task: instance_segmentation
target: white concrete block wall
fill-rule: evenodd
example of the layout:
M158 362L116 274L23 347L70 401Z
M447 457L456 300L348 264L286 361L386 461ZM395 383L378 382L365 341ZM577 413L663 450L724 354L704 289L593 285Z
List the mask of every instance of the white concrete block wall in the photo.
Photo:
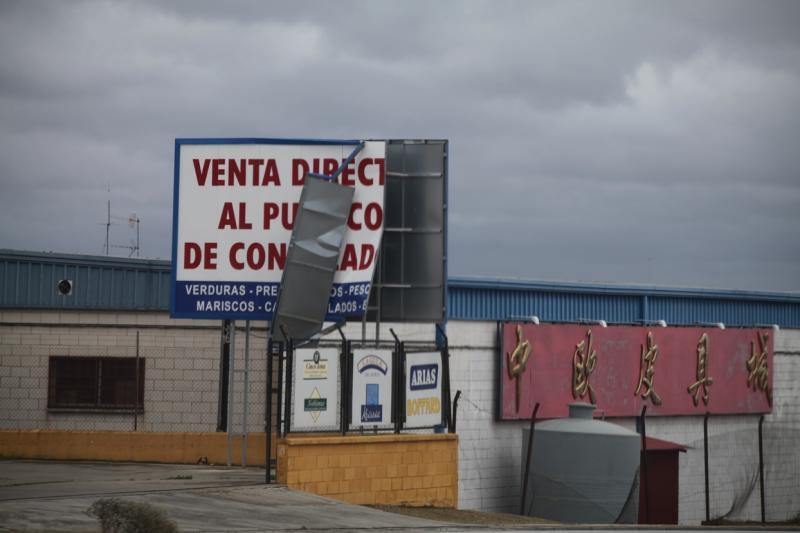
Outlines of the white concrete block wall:
M144 413L138 416L138 430L143 431L212 431L216 430L220 334L218 321L171 321L165 313L124 313L13 311L1 311L0 316L0 428L34 429L133 430L133 415L96 412L62 412L47 410L48 364L49 356L89 356L132 357L136 356L136 331L140 336L140 357L145 358ZM262 329L252 331L250 347L250 373L248 431L263 431L264 408L265 334ZM234 431L241 431L244 357L244 332L239 329L236 342L235 372Z
M495 323L477 322L451 322L448 326L452 356L451 363L452 391L462 390L458 413L460 468L460 508L490 511L518 512L521 474L524 465L521 460L521 435L528 422L501 422L495 420L497 363L496 328ZM800 512L800 448L798 444L800 433L800 330L781 330L776 336L774 412L766 418L764 431L767 516L771 521L793 517ZM758 415L714 417L709 422L711 489L711 517L721 516L735 506L734 518L759 520L761 515L757 479L757 443ZM648 435L690 446L689 452L680 454L679 519L682 524L698 524L705 516L703 449L703 417L653 417L648 419ZM612 420L630 429L635 428L635 419Z
M47 372L49 355L135 356L135 331L140 330L140 355L146 358L145 413L138 422L141 431L214 431L216 427L217 393L219 374L219 321L170 320L166 313L119 313L11 311L0 311L0 428L38 428L132 430L132 416L91 413L51 413L47 411ZM520 503L521 435L528 422L496 422L497 331L495 322L449 322L447 327L451 346L451 390L462 390L458 413L459 453L459 507L489 511L516 512ZM800 513L800 338L800 330L781 330L775 337L774 384L774 411L765 421L765 469L768 519L787 519ZM735 506L734 518L756 519L760 517L758 486L751 486L757 467L757 416L712 417L709 427L711 449L711 516L720 516ZM705 517L702 434L702 417L648 418L648 435L690 446L689 452L680 455L680 522L695 525ZM263 431L265 359L265 330L255 329L252 336L248 431ZM381 324L380 339L390 340L390 326L404 340L434 341L436 331L431 324ZM239 329L236 342L234 431L241 429L244 334ZM346 325L345 335L356 342L362 339L361 324ZM375 339L376 325L367 324L366 339ZM614 421L629 428L636 426L633 418Z

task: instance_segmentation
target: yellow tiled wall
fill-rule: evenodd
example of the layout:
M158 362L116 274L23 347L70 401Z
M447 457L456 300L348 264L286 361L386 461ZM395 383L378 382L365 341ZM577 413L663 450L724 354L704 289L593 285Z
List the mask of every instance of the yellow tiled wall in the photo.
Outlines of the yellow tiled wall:
M392 504L416 506L456 507L458 495L458 442L455 434L288 437L278 442L278 481L286 484L291 488L326 496L355 504Z
M130 461L147 462L196 463L202 458L206 458L210 464L227 464L227 433L182 433L46 430L0 430L0 457L7 458L71 460ZM247 439L247 461L249 465L264 465L265 442L263 433L250 433ZM232 464L241 464L241 441L239 436L233 436ZM273 451L276 442L273 437Z

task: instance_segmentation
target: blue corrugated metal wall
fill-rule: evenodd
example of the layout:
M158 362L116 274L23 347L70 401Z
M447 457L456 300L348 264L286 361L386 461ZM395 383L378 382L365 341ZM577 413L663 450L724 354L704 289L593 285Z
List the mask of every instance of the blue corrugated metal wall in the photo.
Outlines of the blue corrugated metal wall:
M144 260L61 254L35 253L0 250L0 307L13 308L155 310L167 310L169 305L170 261ZM57 282L63 279L73 280L73 294L67 298L57 292Z
M605 320L610 323L635 323L645 320L664 320L671 325L686 325L711 322L720 322L732 326L745 326L775 324L785 327L800 328L800 294L688 289L674 289L659 287L619 286L531 282L462 278L449 278L448 283L448 311L450 319L485 320L508 320L529 318L534 315L543 321L568 322L586 319Z
M452 320L509 320L538 316L542 321L567 322L582 319L601 319L611 323L635 323L641 320L664 320L669 324L693 324L705 322L722 322L728 325L778 324L782 327L800 328L800 294L680 289L649 287L511 281L455 277L448 280L448 317ZM166 311L169 307L170 261L146 260L0 250L0 308L144 310ZM68 298L59 295L55 287L60 279L74 280L74 294Z

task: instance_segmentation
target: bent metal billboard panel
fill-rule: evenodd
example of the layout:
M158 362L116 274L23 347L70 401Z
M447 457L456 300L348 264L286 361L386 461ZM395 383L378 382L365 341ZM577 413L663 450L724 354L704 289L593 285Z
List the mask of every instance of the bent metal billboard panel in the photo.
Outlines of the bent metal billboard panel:
M175 144L171 316L177 318L236 319L272 319L305 174L309 172L332 175L360 142L269 139L176 139ZM327 320L335 320L348 316L360 316L366 308L384 223L385 141L368 141L353 161L344 168L336 181L356 189L328 306Z

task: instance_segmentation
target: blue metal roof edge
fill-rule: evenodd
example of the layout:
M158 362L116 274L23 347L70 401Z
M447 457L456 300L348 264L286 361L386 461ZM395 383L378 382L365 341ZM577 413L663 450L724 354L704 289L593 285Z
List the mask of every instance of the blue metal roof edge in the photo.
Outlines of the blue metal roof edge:
M571 282L534 281L530 280L455 276L447 276L448 289L472 289L567 293L600 294L626 296L644 296L690 298L707 298L733 300L780 302L795 304L800 304L800 292L776 292L727 289L679 288L661 286ZM42 263L55 262L73 265L84 265L130 269L143 269L166 272L171 270L171 261L167 259L153 259L131 258L52 252L41 252L0 249L0 261L29 261Z
M23 261L28 261L44 263L51 262L65 263L72 265L80 265L103 266L121 268L144 268L168 271L171 267L171 261L163 259L128 258L115 256L106 256L52 252L37 252L6 249L0 249L0 260Z
M708 298L784 302L800 304L800 293L755 291L732 289L681 288L660 286L570 282L551 282L508 279L452 276L448 278L449 287L456 289L514 290L521 291L560 292L617 295L695 298Z

